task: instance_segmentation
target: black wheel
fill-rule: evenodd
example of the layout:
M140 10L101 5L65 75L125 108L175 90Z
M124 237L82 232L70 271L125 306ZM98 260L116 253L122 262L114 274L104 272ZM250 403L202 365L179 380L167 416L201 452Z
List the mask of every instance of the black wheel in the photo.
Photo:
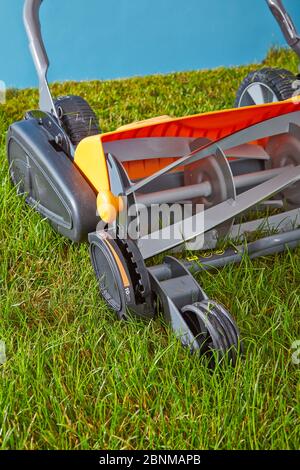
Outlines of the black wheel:
M293 88L293 82L295 82L296 78L290 71L284 69L268 68L264 68L260 70L252 72L244 79L237 93L235 104L235 107L243 107L282 101L291 98L295 90Z
M236 363L238 352L243 352L242 344L240 340L240 334L235 322L225 308L213 300L207 299L182 308L181 312L185 321L187 322L197 341L200 353L209 357L213 364L212 352L216 351L220 361L226 353L233 366Z
M81 140L89 136L100 134L100 130L96 116L94 112L86 101L82 97L71 95L58 98L55 102L55 106L62 124L71 141L74 146L77 146Z
M153 318L154 314L152 298L152 292L148 272L141 254L135 243L131 240L121 240L114 238L107 232L97 232L89 236L91 261L97 278L101 295L107 303L117 314L120 319L127 319L127 311L139 318L145 319L149 319Z

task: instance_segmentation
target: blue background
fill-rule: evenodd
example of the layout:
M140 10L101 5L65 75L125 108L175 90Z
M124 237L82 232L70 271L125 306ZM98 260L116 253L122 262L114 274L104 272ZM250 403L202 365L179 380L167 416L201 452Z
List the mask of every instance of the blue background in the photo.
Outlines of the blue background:
M41 17L46 45L51 62L49 77L50 81L67 80L103 79L215 67L222 65L232 65L243 64L262 60L270 46L284 44L284 39L264 0L44 0L41 9ZM37 85L34 68L29 53L22 21L23 0L0 0L0 33L1 45L0 80L4 80L8 86L27 87ZM300 26L300 0L285 0L285 5L292 15L297 25Z

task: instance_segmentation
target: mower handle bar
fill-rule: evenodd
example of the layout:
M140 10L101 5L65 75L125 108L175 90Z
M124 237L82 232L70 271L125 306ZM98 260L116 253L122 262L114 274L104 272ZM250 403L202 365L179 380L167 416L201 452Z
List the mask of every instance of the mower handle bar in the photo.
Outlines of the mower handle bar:
M31 53L35 66L39 80L40 108L43 111L52 113L58 118L57 114L47 80L47 76L49 65L49 61L43 39L39 15L39 11L43 0L25 0L23 17L25 27L29 41L29 45ZM288 14L283 5L282 0L265 0L277 21L290 47L300 56L300 38L291 18Z
M273 15L277 21L288 44L297 54L300 58L300 37L292 20L285 8L283 4L282 0L266 0L267 3Z
M39 80L39 105L41 110L52 114L58 117L57 114L47 80L47 76L49 65L49 61L43 39L39 15L39 11L43 0L25 0L23 14L23 18L25 27L29 42L29 46Z

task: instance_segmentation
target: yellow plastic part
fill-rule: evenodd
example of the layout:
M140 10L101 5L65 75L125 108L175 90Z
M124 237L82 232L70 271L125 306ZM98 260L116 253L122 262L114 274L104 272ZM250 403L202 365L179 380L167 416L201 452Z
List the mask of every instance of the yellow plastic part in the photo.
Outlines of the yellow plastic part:
M124 125L118 128L117 130L126 130L135 129L141 126L146 125L157 124L169 121L173 119L169 116L167 115L163 115L161 116L155 117L140 121L136 121L132 123Z
M95 136L87 137L80 142L75 151L74 161L76 165L91 184L97 192L102 191L110 191L110 184L106 160L100 134Z
M101 219L105 222L110 224L115 221L118 213L123 210L123 202L122 197L114 195L111 191L107 190L101 190L98 195L97 200L97 207L98 213Z

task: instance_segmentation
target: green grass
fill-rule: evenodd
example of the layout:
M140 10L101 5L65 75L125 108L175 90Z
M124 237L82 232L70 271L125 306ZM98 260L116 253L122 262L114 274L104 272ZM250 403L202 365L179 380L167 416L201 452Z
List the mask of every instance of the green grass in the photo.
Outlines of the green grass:
M9 181L5 150L5 134L9 124L23 116L25 110L37 107L37 90L9 90L7 105L0 107L1 150L0 229L0 339L5 341L7 349L7 362L0 367L0 449L298 449L300 440L299 405L300 392L299 377L300 367L293 364L291 344L300 337L299 319L300 307L300 250L251 262L246 257L240 266L227 267L219 272L202 274L197 278L209 295L223 303L236 318L244 340L246 350L245 357L239 359L235 370L231 367L210 371L202 360L188 353L158 319L148 324L136 321L119 323L101 300L89 260L87 245L77 246L62 238L17 196ZM177 116L231 107L241 79L258 65L246 67L184 73L116 81L53 84L54 95L79 94L88 99L96 111L104 132L131 121L166 114ZM264 63L284 67L297 71L296 57L288 51L271 51Z

